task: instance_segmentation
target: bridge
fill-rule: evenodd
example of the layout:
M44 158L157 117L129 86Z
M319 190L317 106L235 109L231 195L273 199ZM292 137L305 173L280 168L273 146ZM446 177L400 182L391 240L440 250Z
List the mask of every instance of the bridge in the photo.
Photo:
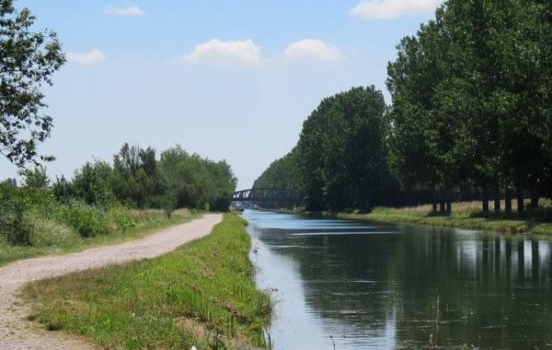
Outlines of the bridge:
M294 204L297 203L301 203L303 199L298 191L293 189L267 188L254 188L238 191L233 193L231 201L234 202L279 202L290 203Z

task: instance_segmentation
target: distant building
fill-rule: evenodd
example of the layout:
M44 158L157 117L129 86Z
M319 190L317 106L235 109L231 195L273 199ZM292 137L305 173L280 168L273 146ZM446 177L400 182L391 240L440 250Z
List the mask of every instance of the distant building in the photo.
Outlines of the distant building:
M14 178L9 178L5 181L9 184L15 187L17 186L17 180Z

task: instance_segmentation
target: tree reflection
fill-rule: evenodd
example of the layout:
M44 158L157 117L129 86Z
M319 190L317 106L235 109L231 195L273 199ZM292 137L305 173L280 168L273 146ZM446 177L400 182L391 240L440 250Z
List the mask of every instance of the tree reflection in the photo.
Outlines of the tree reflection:
M258 236L272 251L295 261L304 289L305 301L316 318L322 320L330 335L353 339L338 349L366 348L370 339L392 337L396 342L395 349L415 349L429 346L430 339L442 348L461 348L465 344L483 349L525 349L544 348L552 342L552 287L550 242L517 237L507 238L500 236L449 229L441 229L416 226L376 225L324 226L322 219L318 226L295 229L257 229ZM275 269L279 267L271 266L264 269Z

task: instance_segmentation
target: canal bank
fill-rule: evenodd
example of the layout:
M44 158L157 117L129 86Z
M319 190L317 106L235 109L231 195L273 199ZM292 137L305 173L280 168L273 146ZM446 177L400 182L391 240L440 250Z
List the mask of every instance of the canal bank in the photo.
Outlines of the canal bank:
M300 210L277 210L276 212L295 214L315 217L319 217L376 222L420 224L441 227L447 227L491 231L507 234L527 234L552 236L552 203L546 202L536 210L527 210L521 218L516 214L506 215L502 212L500 215L482 216L480 202L453 203L453 213L446 215L433 214L431 205L423 205L415 207L396 208L382 207L377 207L367 213L357 211L345 212L336 212L328 211L316 212Z
M146 259L126 264L85 271L32 283L24 289L25 300L32 306L32 312L27 318L41 322L46 329L81 336L86 340L103 348L116 349L190 349L193 345L198 349L253 349L243 343L269 347L269 340L265 338L263 328L270 315L271 303L268 295L256 289L253 279L254 269L248 258L251 240L245 229L245 221L234 214L225 214L222 222L216 226L208 236L184 245L165 255L155 258L148 251L157 249L155 245L129 242L121 252L111 256L107 252L97 251L81 263L89 263L93 267L116 262L126 254L133 260L144 254ZM198 233L198 226L192 222L189 230L180 233L176 227L169 232L157 234L167 238L167 244L173 244L172 249L176 248L178 240ZM55 333L41 333L45 339L56 338ZM86 348L82 346L64 347L58 349ZM69 257L57 257L62 263ZM107 261L103 264L98 262L99 258ZM47 350L54 347L42 346ZM151 239L158 239L155 234Z
M552 235L552 207L548 206L540 208L534 211L528 211L521 217L514 215L482 216L480 208L480 203L472 202L458 203L454 206L454 211L449 215L437 215L432 213L432 209L430 205L406 208L389 208L379 207L375 208L369 213L360 213L356 212L350 213L341 212L341 213L324 212L319 214L328 217L333 217L345 219L362 220L384 222L411 223L444 227L450 227L479 230L492 231L510 234L517 234Z
M275 350L294 349L310 350L329 349L352 350L423 349L431 346L446 349L478 348L483 349L515 349L546 348L552 341L552 243L549 239L518 235L508 236L469 230L429 226L357 221L258 211L245 211L244 216L248 221L253 247L251 258L257 270L257 288L273 290L274 309L272 322L268 329Z

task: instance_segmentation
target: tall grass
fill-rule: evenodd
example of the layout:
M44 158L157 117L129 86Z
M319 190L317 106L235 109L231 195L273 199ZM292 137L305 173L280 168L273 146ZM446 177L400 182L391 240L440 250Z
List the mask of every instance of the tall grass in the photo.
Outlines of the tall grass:
M48 192L13 188L0 188L0 266L15 260L39 255L66 252L94 245L116 242L141 235L166 226L181 223L198 215L187 210L177 210L170 219L163 210L153 211L129 210L123 206L116 204L110 204L103 206L92 206L76 201L65 203L58 202Z
M80 334L106 348L121 349L189 349L194 345L200 349L222 349L237 348L244 342L264 347L270 347L270 340L265 338L263 329L272 308L269 297L256 289L252 279L253 268L248 258L250 241L242 219L232 214L226 214L222 223L217 226L209 236L181 247L176 251L159 258L86 272L34 283L25 289L25 296L33 301L35 317L49 329L62 329L68 332Z

